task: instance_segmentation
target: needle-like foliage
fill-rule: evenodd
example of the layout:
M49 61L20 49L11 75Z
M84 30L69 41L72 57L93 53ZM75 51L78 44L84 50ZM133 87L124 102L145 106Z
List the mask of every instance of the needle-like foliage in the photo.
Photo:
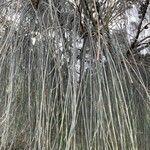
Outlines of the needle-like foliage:
M134 3L137 7L148 3L141 3L140 1L106 0L78 0L35 0L0 0L0 67L0 150L14 149L19 150L27 149L32 150L150 150L150 145L149 141L150 137L150 68L149 55L143 56L139 54L139 48L143 50L139 40L143 17L137 31L138 37L136 36L132 43L129 39L126 22L127 22L126 10L130 8ZM149 46L148 36L140 42L145 42L146 48ZM145 11L144 17L149 7L148 4Z

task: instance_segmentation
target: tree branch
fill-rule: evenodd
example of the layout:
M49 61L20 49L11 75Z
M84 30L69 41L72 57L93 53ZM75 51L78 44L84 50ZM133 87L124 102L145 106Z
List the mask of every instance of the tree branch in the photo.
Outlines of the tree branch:
M131 49L127 51L127 56L130 56L131 54L131 53L137 44L138 39L140 35L141 31L142 24L146 14L149 3L149 0L146 0L144 4L141 4L142 11L141 18L140 22L137 29L137 33L134 40L131 45L130 48Z

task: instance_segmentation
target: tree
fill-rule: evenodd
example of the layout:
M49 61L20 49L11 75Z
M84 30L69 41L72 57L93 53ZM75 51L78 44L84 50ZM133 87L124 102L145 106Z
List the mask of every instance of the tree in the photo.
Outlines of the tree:
M150 129L150 119L149 105L150 95L149 91L150 87L149 72L149 54L141 55L142 50L149 47L149 35L142 37L145 30L149 30L149 21L147 17L149 9L149 1L126 1L114 0L116 1L86 0L82 1L78 0L35 0L23 1L13 0L1 1L0 4L1 15L0 13L0 43L1 43L0 56L0 132L1 141L0 144L0 149L80 149L144 149L150 149L150 145L148 141ZM139 24L137 20L132 24L127 24L129 15L127 12L133 10L132 6L139 11ZM138 27L134 30L135 35L132 39L130 34L134 27Z

